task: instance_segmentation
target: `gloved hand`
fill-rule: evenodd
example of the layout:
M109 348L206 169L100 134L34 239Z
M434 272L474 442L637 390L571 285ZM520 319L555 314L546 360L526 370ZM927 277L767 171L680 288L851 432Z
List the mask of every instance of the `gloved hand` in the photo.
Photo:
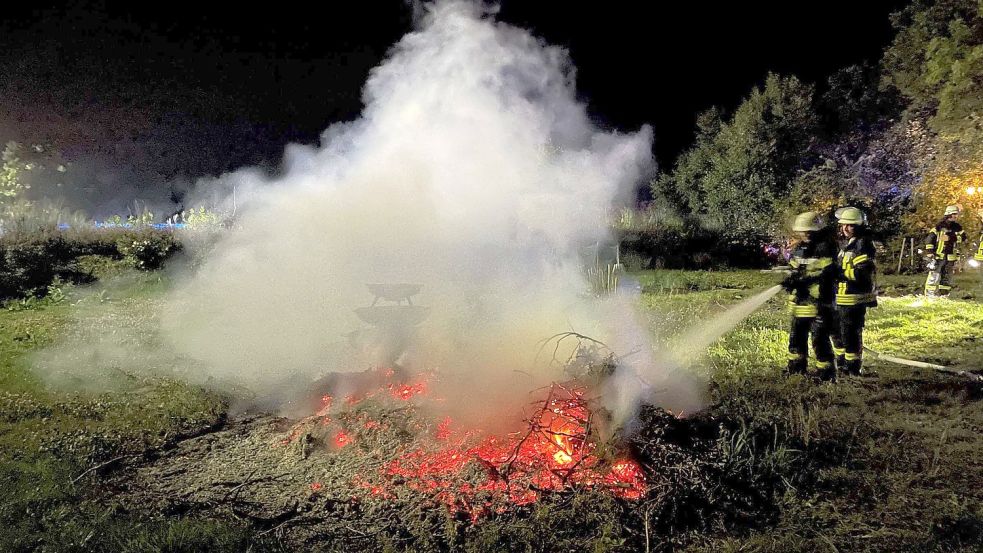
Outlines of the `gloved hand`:
M797 272L793 272L786 276L783 280L781 284L782 288L789 292L793 291L797 287L801 281L801 275Z
M932 258L930 258L926 264L927 269L931 271L936 269L936 259Z

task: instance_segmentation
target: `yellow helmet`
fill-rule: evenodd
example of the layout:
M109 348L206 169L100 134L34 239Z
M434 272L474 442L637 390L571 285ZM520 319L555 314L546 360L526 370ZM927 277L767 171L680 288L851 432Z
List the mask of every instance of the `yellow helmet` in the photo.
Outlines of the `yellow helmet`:
M844 207L836 210L835 215L837 219L837 223L843 225L866 225L866 216L861 210L855 207L850 206L848 207Z
M961 208L957 205L950 205L945 208L944 216L947 216L961 213Z
M822 226L822 222L817 213L810 211L799 214L795 219L793 223L792 230L796 232L801 232L816 231L820 230Z

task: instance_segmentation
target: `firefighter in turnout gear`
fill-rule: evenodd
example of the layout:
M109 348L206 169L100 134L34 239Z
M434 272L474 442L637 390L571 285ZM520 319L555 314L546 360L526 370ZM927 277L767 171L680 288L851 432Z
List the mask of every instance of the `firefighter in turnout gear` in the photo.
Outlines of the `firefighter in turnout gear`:
M835 331L835 316L833 304L836 274L836 244L828 232L823 230L823 225L816 212L804 212L795 219L792 229L800 239L793 251L790 261L791 272L782 283L783 288L790 293L789 302L792 317L788 350L787 374L807 374L809 339L811 333L819 377L824 380L835 381L834 357L830 335Z
M862 211L855 207L846 207L835 211L840 235L844 241L837 256L837 277L835 299L838 332L834 333L833 340L838 368L847 375L860 376L864 374L862 365L863 345L863 334L867 308L877 306L875 251L872 240L867 236L866 218Z
M929 271L925 285L925 295L930 296L946 296L950 293L952 286L951 280L954 264L959 260L961 244L966 241L967 237L961 226L956 220L960 213L960 208L954 205L946 206L943 218L926 238L923 251L927 258L927 264Z

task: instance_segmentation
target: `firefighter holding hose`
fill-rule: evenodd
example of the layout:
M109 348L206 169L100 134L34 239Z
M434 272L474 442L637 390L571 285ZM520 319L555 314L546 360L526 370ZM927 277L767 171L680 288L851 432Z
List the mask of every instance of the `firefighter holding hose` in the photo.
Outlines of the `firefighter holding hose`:
M835 316L833 305L836 274L835 256L837 252L835 242L828 232L823 230L823 223L816 212L806 212L796 216L792 228L798 239L789 262L791 272L782 283L783 288L790 293L789 302L792 315L786 374L807 374L809 339L811 333L819 379L829 381L835 381L834 358L830 335L835 332Z
M943 218L926 238L922 252L926 255L929 272L925 284L925 295L931 297L948 295L952 288L952 274L954 264L959 260L960 246L967 238L966 234L962 227L956 220L961 212L959 206L951 205L945 208Z
M833 332L833 348L836 355L837 367L845 374L851 376L865 376L862 364L863 346L863 333L867 309L877 305L875 251L873 243L867 232L866 215L857 207L845 207L835 211L840 235L844 241L838 253L836 264L837 270L835 301L838 332Z

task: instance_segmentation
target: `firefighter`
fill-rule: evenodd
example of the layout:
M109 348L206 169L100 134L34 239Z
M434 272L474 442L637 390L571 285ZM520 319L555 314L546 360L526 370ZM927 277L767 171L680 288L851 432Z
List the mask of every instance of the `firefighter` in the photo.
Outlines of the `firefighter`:
M958 261L960 245L966 241L966 235L961 226L956 220L960 213L960 207L953 205L945 207L943 218L926 238L923 251L927 258L927 264L929 271L925 285L925 296L946 296L950 293L952 286L951 282L953 269L953 265Z
M865 374L862 364L863 344L863 332L867 309L877 305L875 251L872 240L867 234L866 218L862 211L855 207L844 207L836 211L839 233L843 241L837 257L837 272L835 301L838 331L832 335L837 366L842 373L851 376L861 376Z
M807 374L809 336L811 332L819 379L833 382L836 376L831 338L835 323L833 304L836 275L835 257L837 252L835 242L828 231L824 231L822 222L816 212L806 212L797 216L792 227L799 240L792 253L789 263L792 271L781 284L790 295L791 324L786 374Z

